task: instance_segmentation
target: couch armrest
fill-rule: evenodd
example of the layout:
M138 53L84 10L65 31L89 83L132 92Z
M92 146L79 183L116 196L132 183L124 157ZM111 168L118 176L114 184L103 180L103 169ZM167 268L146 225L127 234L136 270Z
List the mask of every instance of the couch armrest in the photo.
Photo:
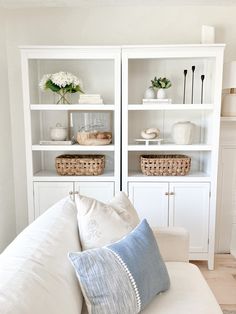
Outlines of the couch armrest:
M152 229L155 236L162 256L164 260L164 261L168 261L187 262L189 261L189 235L187 231L185 229L181 228L169 227L171 228L154 228Z

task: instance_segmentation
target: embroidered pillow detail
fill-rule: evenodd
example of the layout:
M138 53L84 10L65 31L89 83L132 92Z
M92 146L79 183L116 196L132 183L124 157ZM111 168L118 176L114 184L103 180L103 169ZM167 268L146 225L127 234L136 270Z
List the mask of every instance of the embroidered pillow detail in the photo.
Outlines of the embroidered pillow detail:
M134 229L139 224L139 218L132 204L124 192L119 192L110 202L106 204L97 200L81 195L76 196L75 201L77 209L78 227L79 227L80 239L82 245L82 249L84 250L101 247L112 243L120 239Z

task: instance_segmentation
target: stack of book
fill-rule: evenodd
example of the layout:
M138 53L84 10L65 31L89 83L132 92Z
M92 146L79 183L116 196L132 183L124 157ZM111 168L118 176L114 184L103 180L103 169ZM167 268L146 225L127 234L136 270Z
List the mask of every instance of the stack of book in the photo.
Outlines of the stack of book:
M172 103L172 99L143 99L143 104L170 104Z
M103 98L102 100L101 95L97 94L81 94L79 97L79 104L103 104Z
M40 140L39 144L42 145L73 145L75 142L76 141L68 140L63 141L49 140Z

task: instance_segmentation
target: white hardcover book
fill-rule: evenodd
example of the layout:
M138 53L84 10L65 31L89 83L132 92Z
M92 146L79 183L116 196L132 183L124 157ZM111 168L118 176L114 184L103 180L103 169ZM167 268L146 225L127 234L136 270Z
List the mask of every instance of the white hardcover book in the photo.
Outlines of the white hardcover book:
M79 98L80 101L100 101L103 99L99 98Z
M103 100L101 99L79 99L79 104L103 104Z
M172 99L143 99L143 104L153 103L153 104L157 103L155 104L167 103L171 104L172 103Z
M80 94L79 99L100 99L103 98L99 95L81 95Z
M75 142L71 140L65 141L61 141L45 140L40 140L39 144L42 145L73 145L74 143Z
M99 98L100 100L101 96L102 95L96 94L82 94L81 93L80 98L85 98L83 99L87 98L85 99L90 98Z
M79 98L80 101L84 101L84 102L88 101L92 102L91 101L95 102L96 101L100 101L103 99L99 98Z

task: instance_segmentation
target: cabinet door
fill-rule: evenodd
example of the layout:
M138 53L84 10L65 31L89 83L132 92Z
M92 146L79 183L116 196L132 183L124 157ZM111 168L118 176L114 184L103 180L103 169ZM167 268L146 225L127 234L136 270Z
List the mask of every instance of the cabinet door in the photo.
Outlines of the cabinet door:
M58 201L67 196L68 196L70 191L73 191L73 183L71 182L34 182L34 208L35 218L36 218L46 211L47 209Z
M129 183L129 197L137 211L140 219L146 218L149 223L152 227L161 226L168 226L168 195L165 194L168 192L168 183L158 183L136 182L134 183Z
M75 191L78 191L81 195L85 195L86 196L91 197L105 203L111 200L111 199L114 195L114 182L76 182L75 185Z
M170 195L169 199L170 203L170 208L169 212L170 216L170 225L179 227L183 227L189 231L190 237L190 253L204 253L208 252L208 235L209 213L209 197L210 187L209 183L170 183Z

